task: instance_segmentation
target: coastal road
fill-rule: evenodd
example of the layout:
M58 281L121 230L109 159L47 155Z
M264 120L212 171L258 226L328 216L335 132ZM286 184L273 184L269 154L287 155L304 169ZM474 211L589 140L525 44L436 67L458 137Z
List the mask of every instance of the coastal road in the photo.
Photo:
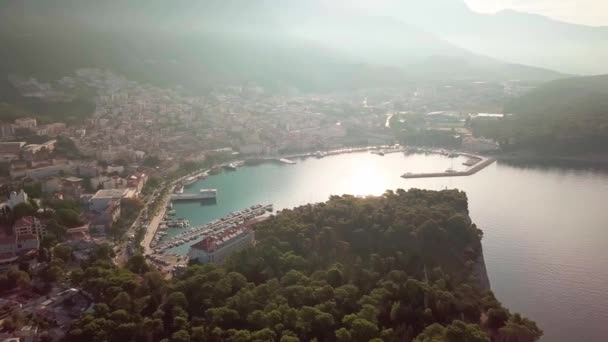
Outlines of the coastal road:
M137 230L141 223L143 214L145 213L149 214L149 207L153 200L158 194L159 190L155 190L151 195L147 197L144 207L140 211L137 217L124 235L128 237L132 235L136 235ZM129 255L127 251L127 247L130 243L130 239L128 239L120 244L119 244L116 252L115 263L120 266L124 266L129 258Z
M160 206L158 213L151 219L143 239L141 245L144 249L144 255L150 254L151 250L150 246L152 241L161 222L164 216L173 191L173 187L171 187L171 191L168 192L162 200Z

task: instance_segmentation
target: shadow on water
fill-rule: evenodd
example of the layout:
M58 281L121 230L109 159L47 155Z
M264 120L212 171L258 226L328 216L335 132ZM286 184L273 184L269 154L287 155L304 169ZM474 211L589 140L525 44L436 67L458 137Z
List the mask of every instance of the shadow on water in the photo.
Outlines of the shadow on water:
M217 199L215 198L211 198L209 199L204 199L200 201L202 207L203 206L212 206L217 205Z

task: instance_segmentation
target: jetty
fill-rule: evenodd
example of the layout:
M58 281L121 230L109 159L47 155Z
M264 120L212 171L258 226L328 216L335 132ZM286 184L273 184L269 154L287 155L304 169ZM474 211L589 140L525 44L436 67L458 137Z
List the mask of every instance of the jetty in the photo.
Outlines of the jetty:
M458 171L448 170L444 172L432 173L407 173L402 175L401 177L406 179L427 178L450 177L456 177L469 176L474 174L482 170L496 161L496 158L488 158L466 154L461 154L470 158L467 162L464 163L464 164L471 167L464 171ZM469 165L473 163L473 160L478 160L474 165Z
M171 197L171 201L192 201L207 200L212 199L215 197L211 197L207 194L203 193L184 193L178 194L180 193L176 194L172 194Z

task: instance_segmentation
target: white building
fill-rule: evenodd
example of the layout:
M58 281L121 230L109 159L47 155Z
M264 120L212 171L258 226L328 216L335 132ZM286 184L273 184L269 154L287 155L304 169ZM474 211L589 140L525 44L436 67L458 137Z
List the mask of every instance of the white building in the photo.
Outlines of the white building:
M124 189L103 189L105 190L100 190L90 199L89 203L90 209L98 212L102 212L112 203L117 200L122 199L125 195L127 191Z

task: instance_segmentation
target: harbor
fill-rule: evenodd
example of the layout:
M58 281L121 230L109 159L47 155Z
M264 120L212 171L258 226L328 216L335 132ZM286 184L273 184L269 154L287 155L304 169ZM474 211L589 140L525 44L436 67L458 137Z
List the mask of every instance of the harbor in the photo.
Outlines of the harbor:
M388 189L393 190L415 188L433 190L456 189L466 191L469 198L469 209L476 224L484 230L483 247L493 291L502 298L517 305L518 310L545 319L546 325L564 323L563 316L554 316L555 310L548 310L555 301L555 296L545 296L547 283L570 283L582 278L599 280L583 286L581 294L565 286L555 294L577 313L584 312L592 306L597 312L605 313L606 301L593 298L593 304L577 305L579 300L590 300L590 293L603 293L607 274L597 271L604 261L598 256L603 254L601 235L582 235L576 223L584 222L587 231L602 232L606 221L602 197L595 190L608 184L608 177L595 171L576 171L518 166L500 161L489 165L470 177L456 177L452 175L433 178L406 179L401 177L407 171L414 173L439 173L451 168L457 171L465 171L473 166L464 165L471 159L465 154L450 150L411 148L405 153L393 153L380 156L372 153L373 149L321 158L293 158L297 165L285 165L275 160L240 168L235 172L223 172L191 186L190 193L203 188L218 188L222 200L215 205L203 207L196 201L174 202L175 217L187 218L193 227L200 226L257 203L273 203L275 211L325 201L332 195L349 194L357 196L381 196ZM195 240L188 243L147 259L149 263L167 273L187 263L190 246L199 240ZM553 272L554 268L546 268L545 260L551 260L551 265L571 263L577 266L562 272ZM538 208L538 203L549 203L565 215L549 215ZM500 184L506 179L516 180L516 184L505 189L497 196L494 184ZM186 232L188 229L169 229L164 239ZM511 269L525 275L527 282L515 282ZM577 196L555 196L557 183L561 191ZM552 247L540 255L537 243ZM504 211L521 211L518 217L505 216ZM530 293L543 305L537 305L529 300ZM556 254L551 251L564 247L567 253ZM573 210L583 201L586 210ZM539 187L530 188L531 182L540 182ZM579 258L571 258L581 251L585 253ZM575 320L568 328L581 323ZM587 209L595 215L585 215ZM590 267L589 261L595 261L594 267ZM557 226L561 234L555 234Z
M150 246L154 254L161 254L172 248L180 246L192 241L203 238L208 234L230 228L249 220L265 215L269 212L273 212L273 204L267 205L256 204L248 208L231 213L219 219L198 227L193 228L187 231L174 236L166 241L162 241L163 233L157 233Z

